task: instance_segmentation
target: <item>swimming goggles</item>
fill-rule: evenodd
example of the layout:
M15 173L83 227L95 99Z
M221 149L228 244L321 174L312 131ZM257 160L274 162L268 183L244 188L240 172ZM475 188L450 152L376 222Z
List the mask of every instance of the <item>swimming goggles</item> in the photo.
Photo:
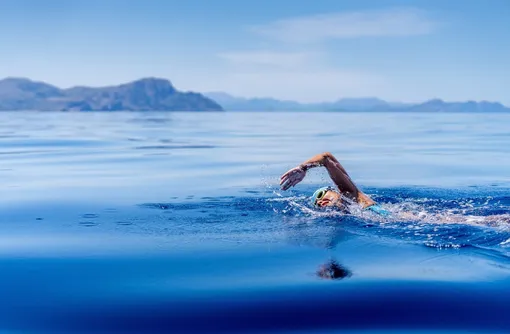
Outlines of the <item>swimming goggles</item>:
M333 190L334 190L333 187L329 186L325 187L323 187L318 189L313 193L312 198L312 205L315 206L316 206L318 201L322 199L328 191Z

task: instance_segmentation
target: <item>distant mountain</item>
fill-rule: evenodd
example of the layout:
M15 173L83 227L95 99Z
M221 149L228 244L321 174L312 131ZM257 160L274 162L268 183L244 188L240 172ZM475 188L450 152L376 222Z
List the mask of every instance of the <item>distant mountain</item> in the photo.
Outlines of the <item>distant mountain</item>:
M389 109L392 106L387 102L377 98L344 98L332 103L325 103L324 106L327 110L341 110L358 111Z
M404 112L408 111L421 112L510 112L510 108L505 106L500 103L483 101L479 102L472 101L462 102L447 102L437 99L430 100L422 103L411 104L407 103L391 102L372 97L362 98L344 98L334 102L312 103L301 103L293 101L285 101L269 98L242 98L233 96L226 93L219 92L205 93L205 95L218 102L226 111L358 111L369 112L384 111L400 111Z
M203 94L217 102L224 107L225 106L229 106L226 109L233 111L291 111L307 109L307 106L293 101L278 100L271 98L256 98L246 99L248 98L235 97L226 93L218 92L212 92L210 93Z
M41 82L37 82L24 78L7 78L0 81L0 110L35 110L78 111L222 111L223 109L218 103L198 93L190 92L181 92L175 89L168 80L156 78L146 78L117 86L101 87L75 87L67 89L63 89Z
M343 98L333 102L313 103L301 103L294 101L276 99L267 97L261 98L249 98L237 97L221 92L208 93L204 94L178 91L168 80L157 78L145 78L116 86L98 87L86 87L80 86L64 89L42 82L38 82L23 78L7 78L0 81L0 111L19 110L92 111L220 111L224 110L233 111L348 111L371 112L383 111L420 112L510 112L509 108L497 102L478 101L454 102L448 102L438 99L412 104L388 102L374 97L358 98Z
M474 101L460 102L446 102L442 100L438 99L433 99L417 105L412 105L407 108L412 111L439 112L509 112L510 108L507 107L497 102L490 102L484 101L478 102Z

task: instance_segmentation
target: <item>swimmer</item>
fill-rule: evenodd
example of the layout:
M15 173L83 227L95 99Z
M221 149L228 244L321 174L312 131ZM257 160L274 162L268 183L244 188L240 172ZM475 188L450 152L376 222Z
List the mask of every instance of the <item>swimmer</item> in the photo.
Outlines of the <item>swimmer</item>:
M336 207L347 211L347 204L358 203L362 209L372 211L382 215L389 215L389 212L380 207L377 203L359 189L349 176L347 172L337 159L329 152L326 152L315 156L283 174L280 179L280 184L283 191L287 190L291 187L293 187L303 180L308 170L315 167L325 167L337 188L329 187L324 187L316 190L312 196L312 204L317 207L321 208L326 207Z
M317 155L305 161L296 167L291 169L281 176L280 181L281 189L285 191L301 182L304 178L308 170L315 167L325 167L329 175L337 188L329 187L325 187L317 189L312 196L312 205L319 208L331 207L335 207L347 212L349 212L349 206L353 204L358 204L362 209L374 212L382 216L390 216L390 212L384 209L380 206L372 199L358 188L339 161L330 152L326 152ZM427 220L432 220L438 223L462 223L486 225L504 223L510 224L510 215L505 214L486 216L467 216L456 214L432 214L422 215L409 212L398 212L391 215L395 218L399 218L418 221Z

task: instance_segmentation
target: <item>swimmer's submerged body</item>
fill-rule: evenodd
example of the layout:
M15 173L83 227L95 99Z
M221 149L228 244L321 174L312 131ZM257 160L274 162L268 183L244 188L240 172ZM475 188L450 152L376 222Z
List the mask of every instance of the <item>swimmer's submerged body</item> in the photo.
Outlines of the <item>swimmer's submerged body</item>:
M363 210L368 210L376 213L382 216L391 216L398 218L413 220L422 220L427 217L405 212L399 212L397 217L381 207L372 199L358 188L339 161L330 153L330 152L326 152L317 155L307 160L283 174L280 179L280 185L282 190L287 190L291 187L293 187L303 180L308 170L315 167L325 167L329 175L337 188L329 187L325 187L317 189L312 196L312 205L319 208L331 207L335 207L347 212L349 212L349 206L356 202ZM463 223L476 222L484 224L497 223L510 223L510 215L476 216L448 215L437 214L432 217L436 222L453 223Z

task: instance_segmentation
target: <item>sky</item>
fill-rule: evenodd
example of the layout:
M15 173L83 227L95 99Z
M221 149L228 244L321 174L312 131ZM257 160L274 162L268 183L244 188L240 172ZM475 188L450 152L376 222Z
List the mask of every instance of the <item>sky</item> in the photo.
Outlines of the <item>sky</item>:
M332 101L346 97L377 97L396 102L418 102L438 97L447 101L478 100L498 101L510 106L510 0L415 0L341 0L292 1L288 0L37 0L0 0L0 77L25 77L65 88L77 85L100 86L119 84L145 77L158 77L170 80L179 91L224 92L243 97L269 97L307 102Z

